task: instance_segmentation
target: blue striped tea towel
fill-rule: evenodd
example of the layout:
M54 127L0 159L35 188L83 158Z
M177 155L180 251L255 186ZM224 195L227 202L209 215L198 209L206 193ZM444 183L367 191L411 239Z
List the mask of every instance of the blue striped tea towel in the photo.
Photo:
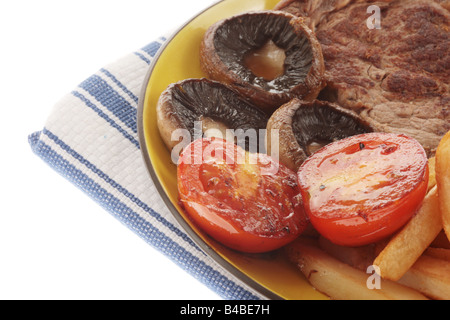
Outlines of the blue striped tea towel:
M266 299L222 267L193 243L189 236L185 234L162 201L148 174L139 146L137 130L137 113L138 99L143 82L153 59L166 40L161 38L101 69L83 82L59 101L48 118L43 129L29 136L29 142L33 151L51 167L79 188L120 221L155 248L163 253L197 279L227 300L255 300Z

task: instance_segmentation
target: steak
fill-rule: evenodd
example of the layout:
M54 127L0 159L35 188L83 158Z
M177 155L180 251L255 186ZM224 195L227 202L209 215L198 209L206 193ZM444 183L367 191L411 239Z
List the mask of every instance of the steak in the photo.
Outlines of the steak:
M442 137L450 128L450 96L449 92L450 66L450 1L427 0L376 1L346 0L282 0L275 9L283 10L304 18L317 37L322 47L326 70L325 75L327 86L320 96L321 99L337 103L344 107L355 111L379 131L405 134L414 138L422 144L429 156L433 156ZM367 22L372 15L368 9L370 5L379 6L381 14L381 29L369 29Z

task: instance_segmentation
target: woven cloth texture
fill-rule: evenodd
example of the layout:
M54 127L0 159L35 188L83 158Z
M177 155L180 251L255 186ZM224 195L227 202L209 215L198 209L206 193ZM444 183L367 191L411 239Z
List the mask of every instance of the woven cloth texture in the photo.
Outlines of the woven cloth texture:
M160 38L144 47L123 57L99 70L68 93L55 105L42 130L29 135L28 140L33 151L51 167L93 199L108 212L152 246L164 254L202 283L227 300L254 300L265 299L261 295L231 274L200 249L181 228L161 199L147 171L140 149L137 130L137 115L138 99L143 82L153 59L167 38Z

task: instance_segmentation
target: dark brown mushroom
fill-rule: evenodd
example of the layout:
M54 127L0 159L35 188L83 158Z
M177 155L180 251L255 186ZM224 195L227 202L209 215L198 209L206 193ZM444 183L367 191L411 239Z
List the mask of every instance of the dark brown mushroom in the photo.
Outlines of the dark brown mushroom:
M267 148L269 153L279 158L280 163L296 171L307 158L326 145L335 141L356 135L375 131L375 130L365 121L352 111L343 108L333 103L323 101L315 100L311 102L307 102L297 99L293 100L279 108L268 121L267 129Z
M227 133L233 134L232 139L238 139L242 137L246 141L234 141L251 152L260 152L265 151L265 144L258 141L264 141L265 135L262 137L258 136L265 133L268 117L263 111L240 97L237 93L227 86L218 82L206 79L188 79L170 85L160 96L157 107L157 122L160 134L167 147L171 150L181 143L188 143L199 137L208 136L214 136L224 138L230 138ZM247 134L251 129L255 133L256 137ZM177 134L176 129L182 130ZM227 129L234 130L226 133Z
M202 68L209 78L231 85L251 102L271 113L283 104L294 98L299 98L303 100L315 100L324 85L323 75L325 70L321 47L314 34L305 24L302 18L280 11L261 11L241 14L218 22L208 29L201 45L201 64Z

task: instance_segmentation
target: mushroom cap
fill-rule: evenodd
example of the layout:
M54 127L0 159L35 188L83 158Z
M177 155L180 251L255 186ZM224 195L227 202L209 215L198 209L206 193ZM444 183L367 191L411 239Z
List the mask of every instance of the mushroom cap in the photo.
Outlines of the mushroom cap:
M259 11L241 14L218 22L210 27L205 34L200 49L202 68L209 78L231 85L249 100L263 109L271 113L283 104L294 98L299 98L303 100L314 100L325 85L323 78L325 67L321 47L313 32L307 27L302 18L280 11ZM268 41L272 41L275 45L284 50L286 57L284 63L284 73L271 81L257 76L246 66L244 60L246 55L253 50L263 47Z
M373 127L354 112L343 108L336 104L329 102L316 100L308 102L297 99L293 100L279 108L271 117L268 122L267 129L267 148L269 153L279 158L280 163L297 172L302 163L317 150L312 150L311 145L316 144L319 146L324 146L335 141L343 139L347 137L375 131ZM278 130L278 141L274 140L273 134L273 130Z
M167 147L171 150L181 141L173 139L172 135L175 130L180 129L189 135L190 141L193 141L199 132L195 132L195 122L210 119L222 124L228 128L233 130L237 130L241 129L244 133L251 129L255 130L258 135L260 130L265 130L267 125L268 117L262 110L243 99L233 90L226 85L207 79L203 78L201 79L188 79L169 85L165 91L161 94L157 106L157 122L159 131L162 138Z

